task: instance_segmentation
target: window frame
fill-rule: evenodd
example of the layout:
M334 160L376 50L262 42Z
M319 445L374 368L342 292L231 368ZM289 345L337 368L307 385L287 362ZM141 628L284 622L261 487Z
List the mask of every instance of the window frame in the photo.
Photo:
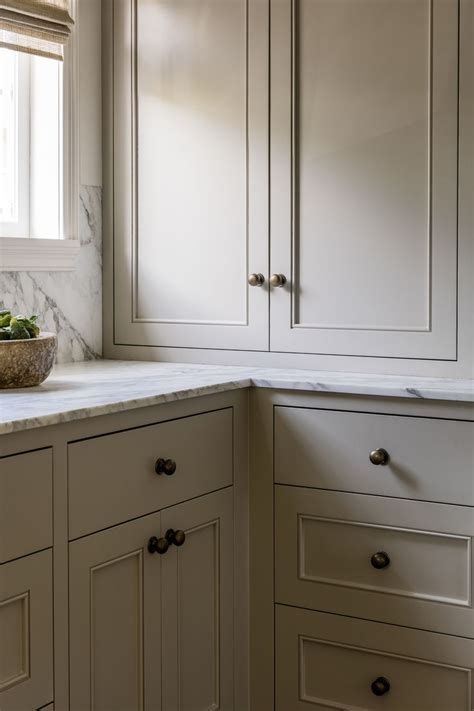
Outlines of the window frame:
M63 180L62 184L63 204L63 239L50 239L23 237L0 237L0 271L73 271L76 259L80 249L79 230L79 110L78 83L78 14L76 10L77 0L71 0L70 13L75 23L75 28L64 50L63 79Z

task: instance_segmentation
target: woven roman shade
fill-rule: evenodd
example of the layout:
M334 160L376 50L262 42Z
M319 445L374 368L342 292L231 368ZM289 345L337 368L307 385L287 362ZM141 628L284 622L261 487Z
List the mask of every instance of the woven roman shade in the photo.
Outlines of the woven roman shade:
M63 59L63 48L69 38L73 21L69 13L69 0L0 0L0 47L61 60Z

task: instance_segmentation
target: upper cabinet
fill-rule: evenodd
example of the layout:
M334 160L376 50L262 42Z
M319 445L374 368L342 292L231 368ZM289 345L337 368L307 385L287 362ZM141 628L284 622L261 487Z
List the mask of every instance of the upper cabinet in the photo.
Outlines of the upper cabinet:
M272 0L271 129L271 270L286 274L288 285L271 296L271 349L279 351L347 355L445 359L456 359L457 176L458 124L458 1L451 0Z
M218 362L223 350L272 351L259 357L259 363L342 369L425 374L469 376L472 366L472 172L472 0L108 0L104 23L109 98L106 105L113 132L106 140L110 180L106 180L106 243L106 342L118 346L151 346L177 349L164 354L179 361L187 348L186 358ZM133 356L133 349L109 349L107 355ZM255 355L224 357L254 364ZM146 357L160 357L161 350L145 350Z
M115 0L112 10L113 36L113 168L115 296L115 342L122 344L229 349L268 349L268 292L248 285L248 272L268 272L268 9L265 2L246 0Z

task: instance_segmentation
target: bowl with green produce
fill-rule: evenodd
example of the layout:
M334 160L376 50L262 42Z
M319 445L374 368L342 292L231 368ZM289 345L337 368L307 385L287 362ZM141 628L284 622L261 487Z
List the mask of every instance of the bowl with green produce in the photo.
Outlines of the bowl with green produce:
M10 310L0 310L0 389L30 387L38 385L44 381L50 373L54 364L57 347L57 337L54 333L41 332L36 322L38 316L13 315Z

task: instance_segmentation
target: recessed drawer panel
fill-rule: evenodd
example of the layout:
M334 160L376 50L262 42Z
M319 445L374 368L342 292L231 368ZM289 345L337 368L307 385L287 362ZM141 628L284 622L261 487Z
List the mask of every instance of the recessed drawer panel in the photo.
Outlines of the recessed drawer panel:
M474 641L354 619L286 607L277 605L276 614L276 711L300 711L304 709L343 709L357 711L471 711L472 685L472 668L474 656Z
M219 410L73 443L69 445L69 535L70 539L137 517L231 484L233 476L232 461L233 453L232 449L233 435L232 408Z
M6 457L0 459L0 563L52 546L52 449L45 449Z
M362 617L465 636L474 637L474 617L472 609L472 537L474 533L474 516L470 508L324 491L276 485L276 598L278 602Z
M467 505L474 506L474 423L423 418L286 407L275 407L275 482L320 488ZM376 463L370 461L371 452Z
M53 611L52 588L52 550L47 550L15 560L0 567L0 709L7 711L27 711L42 707L49 703L53 696Z

